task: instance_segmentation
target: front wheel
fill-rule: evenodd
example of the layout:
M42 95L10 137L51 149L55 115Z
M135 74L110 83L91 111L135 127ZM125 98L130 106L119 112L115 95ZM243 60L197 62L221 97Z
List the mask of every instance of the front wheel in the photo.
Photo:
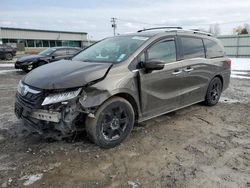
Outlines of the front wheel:
M222 82L220 78L216 77L212 79L208 87L205 99L205 105L209 106L213 106L217 104L220 98L220 97L222 90Z
M135 114L132 105L126 100L122 98L118 97L113 97L105 102L104 104L100 106L95 115L95 118L88 117L86 121L86 130L90 138L94 143L103 148L110 148L114 147L122 142L129 134L133 128L135 120Z

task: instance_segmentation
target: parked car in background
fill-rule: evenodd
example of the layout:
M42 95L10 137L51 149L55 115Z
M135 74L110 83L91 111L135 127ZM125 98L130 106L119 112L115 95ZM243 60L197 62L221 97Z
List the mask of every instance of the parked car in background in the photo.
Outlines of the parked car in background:
M26 72L28 72L35 68L36 68L42 65L56 61L63 59L69 59L83 49L79 48L73 47L51 47L53 48L48 48L45 50L36 55L30 55L22 57L17 60L15 64L15 68L17 69L21 69Z
M40 67L26 75L19 83L16 96L15 110L17 117L22 119L24 125L32 131L47 136L55 138L68 136L77 131L85 129L93 142L104 148L109 148L118 145L128 136L136 122L141 122L172 111L192 105L203 101L205 105L212 106L217 104L221 94L229 85L231 70L231 60L227 57L219 40L208 33L198 31L177 29L167 29L160 31L155 29L151 31L143 30L133 34L123 35L105 39L93 45L79 53L70 60L63 60Z
M16 54L16 49L10 46L6 45L0 44L0 59L5 60L12 60L13 58Z

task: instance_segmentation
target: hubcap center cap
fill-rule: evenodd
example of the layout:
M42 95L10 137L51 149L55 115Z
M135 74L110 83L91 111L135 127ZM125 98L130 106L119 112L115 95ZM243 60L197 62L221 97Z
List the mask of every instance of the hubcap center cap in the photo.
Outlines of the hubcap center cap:
M114 131L114 129L118 129L120 125L119 120L117 117L114 117L111 122L111 127Z

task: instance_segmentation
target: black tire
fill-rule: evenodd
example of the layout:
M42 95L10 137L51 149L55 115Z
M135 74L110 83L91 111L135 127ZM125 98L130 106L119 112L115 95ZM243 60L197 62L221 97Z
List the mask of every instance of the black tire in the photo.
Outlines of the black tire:
M212 79L208 87L205 99L205 105L209 106L213 106L217 104L220 98L222 91L222 82L220 78L216 77Z
M21 69L26 73L30 72L29 71L28 69L24 68Z
M10 53L6 53L5 55L5 59L8 60L12 60L13 59L13 55Z
M122 98L118 97L113 97L102 104L98 109L95 115L95 118L88 117L86 120L86 130L89 137L93 142L102 148L110 148L114 147L118 145L125 139L126 139L133 128L135 120L135 114L132 105L126 100Z

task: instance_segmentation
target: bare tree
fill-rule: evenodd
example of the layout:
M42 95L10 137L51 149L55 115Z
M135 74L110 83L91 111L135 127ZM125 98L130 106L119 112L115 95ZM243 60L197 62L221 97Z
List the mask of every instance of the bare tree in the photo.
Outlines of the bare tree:
M239 35L245 34L249 34L250 32L250 28L249 24L245 23L247 24L244 24L243 28L242 26L237 26L239 27L234 28L233 33Z
M234 34L239 35L241 32L242 28L243 27L239 26L235 28L234 27L233 32Z

